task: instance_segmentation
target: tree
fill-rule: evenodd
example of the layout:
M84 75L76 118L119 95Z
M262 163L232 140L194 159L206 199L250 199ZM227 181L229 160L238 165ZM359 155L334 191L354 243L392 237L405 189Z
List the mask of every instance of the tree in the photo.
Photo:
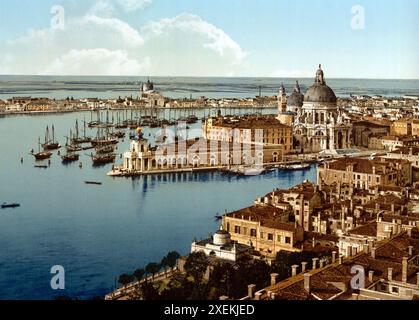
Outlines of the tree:
M198 285L200 284L208 266L208 261L206 256L204 252L196 252L190 254L187 259L184 266L186 272L193 277L196 284Z
M152 279L154 283L154 277L157 272L161 269L161 266L157 263L150 263L146 266L145 270L147 273L152 275Z
M118 281L121 285L125 286L131 283L134 279L135 278L131 275L126 274L122 274L122 276L121 274Z
M180 255L179 253L175 251L171 251L171 253L170 251L166 257L165 256L167 265L168 266L173 270L173 268L177 265L177 261L180 257Z
M143 278L145 274L145 270L141 268L139 269L138 269L133 273L135 274L133 274L136 279L136 280L140 282Z
M168 262L167 257L166 255L165 257L163 257L160 263L161 268L165 269L164 270L165 272L168 266Z
M160 297L158 292L152 283L143 283L141 287L141 294L143 299L146 300L152 301L159 300Z

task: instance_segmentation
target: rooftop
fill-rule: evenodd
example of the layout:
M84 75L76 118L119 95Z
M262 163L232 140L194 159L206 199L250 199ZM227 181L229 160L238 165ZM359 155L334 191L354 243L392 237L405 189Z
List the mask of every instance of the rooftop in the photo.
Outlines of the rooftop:
M261 226L275 229L288 231L292 232L295 231L295 223L283 223L280 217L284 212L283 210L272 206L260 205L255 205L253 206L229 213L225 215L227 217L255 222L259 222Z

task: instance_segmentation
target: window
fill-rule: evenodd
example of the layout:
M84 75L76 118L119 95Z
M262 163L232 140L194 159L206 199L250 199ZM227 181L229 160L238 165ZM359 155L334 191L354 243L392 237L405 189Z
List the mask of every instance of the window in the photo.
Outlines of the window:
M280 242L281 242L281 236L279 234L277 237L277 241Z
M251 229L250 232L251 237L256 237L257 235L256 229Z
M289 237L285 237L285 243L290 244L291 242L291 238Z
M248 234L248 230L247 232L248 228L244 227L243 230L243 234L246 235Z
M273 234L268 233L270 234L268 234L268 239L269 241L273 241Z
M264 233L262 232L260 232L260 238L263 239L264 237Z
M235 226L235 232L236 234L240 234L240 226Z
M397 287L392 287L392 293L399 293L399 288Z
M227 222L227 232L230 232L230 224L231 223Z

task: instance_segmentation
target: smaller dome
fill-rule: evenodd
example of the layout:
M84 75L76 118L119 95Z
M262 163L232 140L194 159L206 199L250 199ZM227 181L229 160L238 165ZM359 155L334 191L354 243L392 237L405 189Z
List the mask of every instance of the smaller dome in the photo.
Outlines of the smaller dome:
M149 79L147 82L143 84L142 89L144 92L153 91L154 89L154 85Z
M222 230L220 230L216 232L213 237L213 244L216 245L223 246L227 245L231 243L231 236L229 232Z
M297 81L293 92L288 98L287 102L287 106L297 107L301 107L303 104L304 100L304 96L301 92L300 87L298 81Z

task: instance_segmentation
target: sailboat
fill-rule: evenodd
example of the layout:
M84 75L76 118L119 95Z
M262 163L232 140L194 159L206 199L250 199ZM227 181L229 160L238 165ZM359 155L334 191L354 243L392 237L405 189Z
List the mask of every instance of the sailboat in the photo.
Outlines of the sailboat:
M99 154L98 153L95 155L91 154L90 156L92 159L94 167L95 166L100 166L105 164L112 163L114 162L116 158L116 154L115 153Z
M76 145L85 143L89 143L91 140L91 138L87 137L86 134L86 122L84 121L83 137L80 137L79 134L79 127L78 120L76 120L76 135L71 140L71 144L76 144Z
M77 143L75 143L75 140L77 140L73 137L72 130L70 130L70 137L68 138L67 136L67 140L66 147L67 153L71 153L83 150L83 148ZM69 145L68 141L70 140L71 143Z
M55 139L55 129L53 124L52 126L52 139L50 139L49 131L49 127L47 125L45 136L45 141L43 145L41 146L45 149L43 150L56 150L62 147L60 145Z
M72 152L66 154L61 157L64 164L67 163L74 162L79 160L79 154Z
M128 128L128 125L126 121L122 121L121 123L120 118L119 112L117 115L117 124L115 125L115 129L124 129Z
M119 141L118 138L111 137L108 132L108 130L105 131L107 131L105 136L101 136L101 131L99 127L98 129L97 136L96 138L91 140L91 143L93 147L97 147L101 146L112 145L118 144Z
M40 138L38 138L38 153L33 153L34 158L35 156L36 161L40 161L42 160L49 159L52 155L52 153L48 151L41 151L41 145Z

